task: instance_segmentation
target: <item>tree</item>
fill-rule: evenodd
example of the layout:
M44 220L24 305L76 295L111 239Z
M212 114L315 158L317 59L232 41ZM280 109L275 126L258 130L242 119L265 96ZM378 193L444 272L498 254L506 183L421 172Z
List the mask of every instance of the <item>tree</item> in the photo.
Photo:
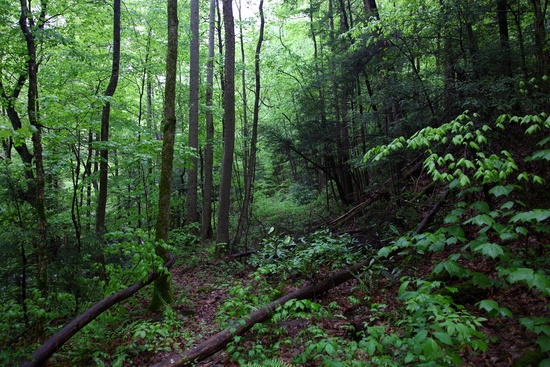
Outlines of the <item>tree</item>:
M48 262L47 258L48 240L48 225L46 212L45 177L42 138L42 128L40 117L38 86L38 70L39 64L37 56L37 47L35 29L41 30L45 27L47 2L43 1L40 5L40 11L38 19L34 19L27 1L21 0L21 14L19 20L19 24L26 41L27 53L26 69L28 80L27 109L29 121L33 129L32 138L34 167L35 165L34 202L38 223L38 235L35 241L35 249L37 256L37 287L43 297L48 296ZM39 340L44 337L44 320L41 316L36 323L36 335Z
M212 200L213 178L213 150L214 128L213 113L212 109L213 103L213 91L215 44L214 38L215 34L215 22L216 0L210 0L209 11L208 48L206 87L206 141L204 153L204 167L203 196L202 217L201 236L203 240L212 237Z
M190 21L191 37L190 50L189 105L189 131L188 133L189 147L192 151L191 162L191 166L188 171L187 196L187 223L189 224L198 222L197 211L198 167L198 161L197 157L199 134L199 4L198 0L190 0Z
M116 90L118 82L120 63L120 0L113 0L113 52L111 73L109 82L104 92L105 102L102 112L101 119L101 128L100 139L102 146L99 150L100 161L99 170L99 192L96 219L96 232L101 235L106 231L105 224L108 187L109 155L109 150L106 145L109 139L109 131L111 103L110 99L114 94Z
M178 41L178 29L177 0L167 0L168 38L166 60L166 78L164 104L163 138L161 172L159 187L158 216L155 228L155 236L156 244L155 251L158 256L165 260L169 260L169 254L163 244L168 241L168 236L170 217L170 204L174 149L176 125L176 91L177 69ZM173 296L170 285L170 280L169 275L165 273L155 280L153 297L148 309L156 310L167 304L173 303Z
M253 185L256 168L256 157L258 134L259 113L261 85L260 62L260 56L264 33L265 21L263 9L263 0L260 0L259 6L260 22L260 27L258 39L256 47L254 62L255 88L252 131L251 136L249 156L247 160L248 164L246 165L244 195L242 207L237 228L234 242L238 244L243 231L249 220L249 210L252 200Z
M222 162L218 210L218 222L216 242L219 244L229 244L229 225L231 201L231 187L233 158L235 139L235 38L234 21L232 5L232 0L223 0L223 14L225 37L224 80L224 95L223 100L224 122L224 146Z

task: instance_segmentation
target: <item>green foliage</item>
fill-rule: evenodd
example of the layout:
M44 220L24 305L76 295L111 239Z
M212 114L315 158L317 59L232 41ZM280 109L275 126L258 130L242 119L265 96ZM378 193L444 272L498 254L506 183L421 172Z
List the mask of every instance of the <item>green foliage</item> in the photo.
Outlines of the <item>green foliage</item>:
M290 274L295 274L312 279L327 269L338 269L354 262L358 255L357 243L348 235L333 235L326 230L322 230L296 240L289 236L281 237L274 236L264 241L262 249L251 258L251 263L258 267L259 274L274 274L279 275L286 279Z
M190 339L190 335L187 335L184 329L184 320L176 311L170 307L166 307L163 312L162 321L156 321L144 320L136 322L131 328L132 336L132 342L128 350L139 352L143 351L150 352L181 350L180 339Z
M216 317L219 321L221 327L225 328L229 326L234 322L246 316L255 310L264 306L270 302L278 295L278 291L274 289L262 279L258 278L254 288L252 285L243 286L240 284L236 284L231 287L229 291L229 296L219 308Z
M292 365L281 360L275 359L268 359L260 363L256 362L245 363L240 366L247 367L292 367Z
M304 318L306 319L314 317L323 316L327 316L327 311L319 304L310 300L306 299L301 300L293 299L288 301L284 304L277 307L273 316L272 317L272 321L275 323L279 323L285 320L293 318Z
M106 268L109 279L109 283L103 283L105 287L105 292L107 295L117 291L134 282L146 279L147 275L154 271L167 272L167 269L163 267L164 260L155 253L155 241L151 233L138 229L134 230L130 229L126 231L112 232L105 234L105 240L110 243L105 250L106 256L109 260ZM171 246L162 243L163 247L170 251Z
M525 317L520 319L520 323L528 330L537 334L536 342L544 354L550 351L550 318L546 317Z
M387 146L372 149L364 158L378 160L389 154L406 148L425 149L428 155L424 165L433 180L447 182L450 189L461 190L459 194L465 197L482 192L482 185L489 196L484 200L457 203L443 220L445 225L432 232L403 236L390 245L379 250L378 255L386 258L398 251L414 255L440 251L450 248L460 249L434 264L433 273L437 275L446 274L451 277L471 279L473 285L482 288L511 286L516 283L524 284L535 292L547 298L550 294L550 275L547 270L550 262L533 248L518 248L518 241L526 241L530 238L543 238L550 230L547 220L550 216L549 208L529 208L517 198L526 183L541 184L545 182L542 177L526 171L518 173L520 165L510 153L504 150L499 154L487 155L482 147L489 142L489 133L494 129L506 131L512 129L514 124L519 125L527 135L543 131L545 135L550 127L550 118L544 113L539 115L520 117L501 116L493 126L484 125L479 128L467 114L441 127L423 129L409 139L399 138ZM486 346L482 335L476 330L484 319L474 318L449 299L426 292L428 288L442 285L437 282L417 281L418 290L411 292L405 291L410 283L406 281L400 289L400 297L406 302L407 310L419 313L414 324L414 330L420 336L416 349L424 351L424 358L437 356L445 358L446 363L459 363L456 353L442 353L441 345L455 347L461 344L475 345L475 349L483 350ZM537 343L543 351L549 350L549 337L548 320L544 318L521 318L521 323L528 329L538 334ZM493 300L481 300L477 305L491 317L512 317L514 311L500 306ZM474 259L492 262L499 275L481 273L469 269L464 265ZM436 152L440 144L450 144L462 147L463 152L469 152L456 159L451 151L441 155ZM527 156L525 161L546 160L546 155L538 151ZM549 140L546 136L536 145L545 147ZM548 243L540 243L542 254L548 247ZM428 325L434 320L444 320L436 326ZM429 310L430 317L422 316ZM414 360L413 356L408 356L407 361ZM532 256L524 256L529 250ZM457 292L450 287L449 293ZM428 360L416 360L423 363Z
M308 341L304 352L297 356L294 361L300 364L306 364L311 361L319 360L324 366L362 366L367 363L378 366L401 366L409 364L421 366L453 366L462 364L459 354L467 344L475 351L487 350L486 337L478 330L484 319L472 315L461 306L454 303L450 297L443 296L435 292L442 284L438 282L414 281L404 280L400 288L399 297L404 303L404 309L390 316L385 305L372 305L364 330L359 333L359 341L351 341L337 337L329 336L322 330L314 326L307 329ZM397 324L388 325L384 320L397 319ZM417 287L409 289L412 284Z

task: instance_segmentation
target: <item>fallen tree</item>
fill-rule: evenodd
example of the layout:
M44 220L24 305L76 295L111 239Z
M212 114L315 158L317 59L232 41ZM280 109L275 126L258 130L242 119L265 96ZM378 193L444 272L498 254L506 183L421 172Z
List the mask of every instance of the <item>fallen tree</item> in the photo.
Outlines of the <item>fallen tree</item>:
M271 318L277 307L292 299L304 299L314 297L350 279L370 263L371 259L364 261L332 275L317 283L309 285L286 295L272 302L268 305L252 313L246 317L234 323L228 328L222 331L192 348L181 353L173 353L167 358L160 362L149 367L173 367L190 366L214 354L223 349L232 341L235 336L241 335L253 327L255 324L263 322ZM449 194L449 190L445 190L439 199L423 219L416 229L416 233L421 233L439 210ZM345 217L366 205L362 203L343 216ZM379 196L375 195L371 199L366 201L367 204L376 200Z
M46 361L68 341L71 337L104 312L113 306L132 296L144 287L150 284L162 274L158 272L154 272L149 274L145 280L142 280L122 290L111 295L95 304L86 311L74 319L62 329L47 340L38 350L33 353L33 359L23 364L22 367L36 367L44 365ZM175 256L164 263L165 268L169 268L175 263Z
M333 274L321 281L307 286L290 293L272 302L266 306L252 313L246 317L234 323L228 328L222 331L192 348L182 353L174 353L162 361L151 366L152 367L165 367L190 366L212 355L225 348L226 345L232 341L235 336L241 335L258 323L263 322L271 318L277 307L292 299L304 299L314 297L354 277L364 267L368 265L371 259L369 259L334 274Z

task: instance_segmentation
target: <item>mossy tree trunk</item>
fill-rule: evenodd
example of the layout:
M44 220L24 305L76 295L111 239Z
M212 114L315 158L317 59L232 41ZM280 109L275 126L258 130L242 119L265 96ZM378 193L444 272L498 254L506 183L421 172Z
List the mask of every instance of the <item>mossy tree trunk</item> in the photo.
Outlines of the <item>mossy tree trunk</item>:
M169 260L169 252L162 246L162 242L168 242L168 236L170 217L170 205L173 163L174 148L176 125L175 100L176 96L177 60L178 32L177 0L168 0L167 5L168 29L168 43L166 61L166 77L164 107L163 138L161 172L159 187L158 214L155 230L157 244L155 250L156 254L165 260ZM169 275L163 273L154 283L154 290L153 297L148 308L153 311L173 302L173 297Z

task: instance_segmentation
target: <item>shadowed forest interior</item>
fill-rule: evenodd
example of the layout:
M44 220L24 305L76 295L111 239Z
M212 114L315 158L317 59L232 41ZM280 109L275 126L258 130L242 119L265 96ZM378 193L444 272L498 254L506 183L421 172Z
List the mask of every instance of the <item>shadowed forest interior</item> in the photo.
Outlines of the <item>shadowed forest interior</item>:
M533 366L550 367L550 186L550 27L549 0L179 0L0 0L0 366Z

